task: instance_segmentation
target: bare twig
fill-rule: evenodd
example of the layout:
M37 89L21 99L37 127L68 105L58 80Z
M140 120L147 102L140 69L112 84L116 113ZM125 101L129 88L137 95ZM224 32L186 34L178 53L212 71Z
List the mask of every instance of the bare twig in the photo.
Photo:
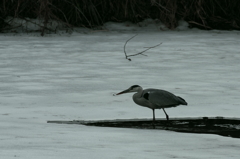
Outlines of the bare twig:
M129 57L128 56L126 52L126 46L128 42L129 41L135 37L136 35L137 37L137 34L135 35L126 41L125 45L124 46L124 51L126 59L128 59L130 61L132 60L127 58Z
M130 55L127 55L126 50L126 46L128 42L132 39L137 36L137 34L135 35L126 41L125 45L124 46L124 51L126 59L129 59L127 60L131 61L131 59L127 57L141 55L146 56L148 55L142 54L145 52L160 45L163 43L160 43L154 46L149 47L145 47L143 48L148 48L138 53Z
M147 48L147 49L143 51L132 55L128 55L127 57L134 56L141 54L141 55L148 56L143 54L143 53L149 50L149 49L154 48L162 44L161 42L160 44L150 47L145 47L143 48Z

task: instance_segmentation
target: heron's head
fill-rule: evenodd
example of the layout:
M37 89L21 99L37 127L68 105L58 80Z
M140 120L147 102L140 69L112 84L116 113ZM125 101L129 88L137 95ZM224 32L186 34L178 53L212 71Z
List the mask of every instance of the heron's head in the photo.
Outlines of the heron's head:
M117 95L124 94L125 93L138 92L142 90L142 87L138 85L134 85L125 90L116 94Z

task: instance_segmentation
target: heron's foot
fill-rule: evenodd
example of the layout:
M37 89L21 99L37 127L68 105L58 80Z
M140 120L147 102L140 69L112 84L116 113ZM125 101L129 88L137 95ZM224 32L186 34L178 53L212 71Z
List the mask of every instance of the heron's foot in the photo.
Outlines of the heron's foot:
M167 121L169 121L169 116L167 114L166 117Z
M154 123L153 125L153 129L155 129L156 128Z
M166 121L164 123L165 126L167 127L171 125L171 120L170 122L169 117L170 116L166 115Z
M155 128L155 121L153 121L152 126L154 130Z
M155 121L156 123L155 118L153 118L152 125L153 129L155 129Z

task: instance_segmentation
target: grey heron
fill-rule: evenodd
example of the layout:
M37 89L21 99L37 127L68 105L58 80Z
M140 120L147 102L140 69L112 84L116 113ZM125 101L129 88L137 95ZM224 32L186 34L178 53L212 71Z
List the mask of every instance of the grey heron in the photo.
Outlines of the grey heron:
M153 123L155 120L155 109L163 109L164 112L166 116L166 119L169 120L169 119L168 115L164 109L165 108L175 107L179 105L187 105L187 103L184 99L169 92L164 90L156 89L147 89L143 90L141 86L137 85L134 85L129 88L123 91L116 94L116 95L125 94L123 93L138 92L134 94L132 98L135 103L141 106L150 108L153 112Z

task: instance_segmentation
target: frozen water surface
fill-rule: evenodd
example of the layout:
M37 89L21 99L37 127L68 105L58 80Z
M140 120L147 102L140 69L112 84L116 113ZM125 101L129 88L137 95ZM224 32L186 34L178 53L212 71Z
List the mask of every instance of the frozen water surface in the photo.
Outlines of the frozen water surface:
M163 31L155 29L152 25L140 28L135 26L128 28L121 24L108 23L109 31L99 31L75 32L71 35L48 35L42 38L37 34L0 34L0 41L0 129L0 156L5 159L16 158L31 159L54 158L58 159L65 158L103 158L108 159L134 158L138 159L171 158L187 158L191 159L214 158L222 159L231 158L239 158L240 143L238 139L206 134L192 134L153 130L93 127L73 125L46 124L46 120L90 120L142 118L152 118L152 110L135 105L131 98L132 94L127 94L119 96L113 96L113 94L123 90L134 84L140 85L144 88L157 88L167 90L186 99L189 105L166 109L170 117L196 117L209 116L239 117L240 109L240 74L239 70L240 66L240 40L238 31L206 31L182 29L183 27L175 31ZM127 54L133 54L141 51L146 47L153 46L161 42L163 44L146 52L147 57L139 55L131 58L131 62L125 59L123 49L124 42L135 34L139 34L127 44ZM156 117L161 118L166 117L161 110L156 110Z

